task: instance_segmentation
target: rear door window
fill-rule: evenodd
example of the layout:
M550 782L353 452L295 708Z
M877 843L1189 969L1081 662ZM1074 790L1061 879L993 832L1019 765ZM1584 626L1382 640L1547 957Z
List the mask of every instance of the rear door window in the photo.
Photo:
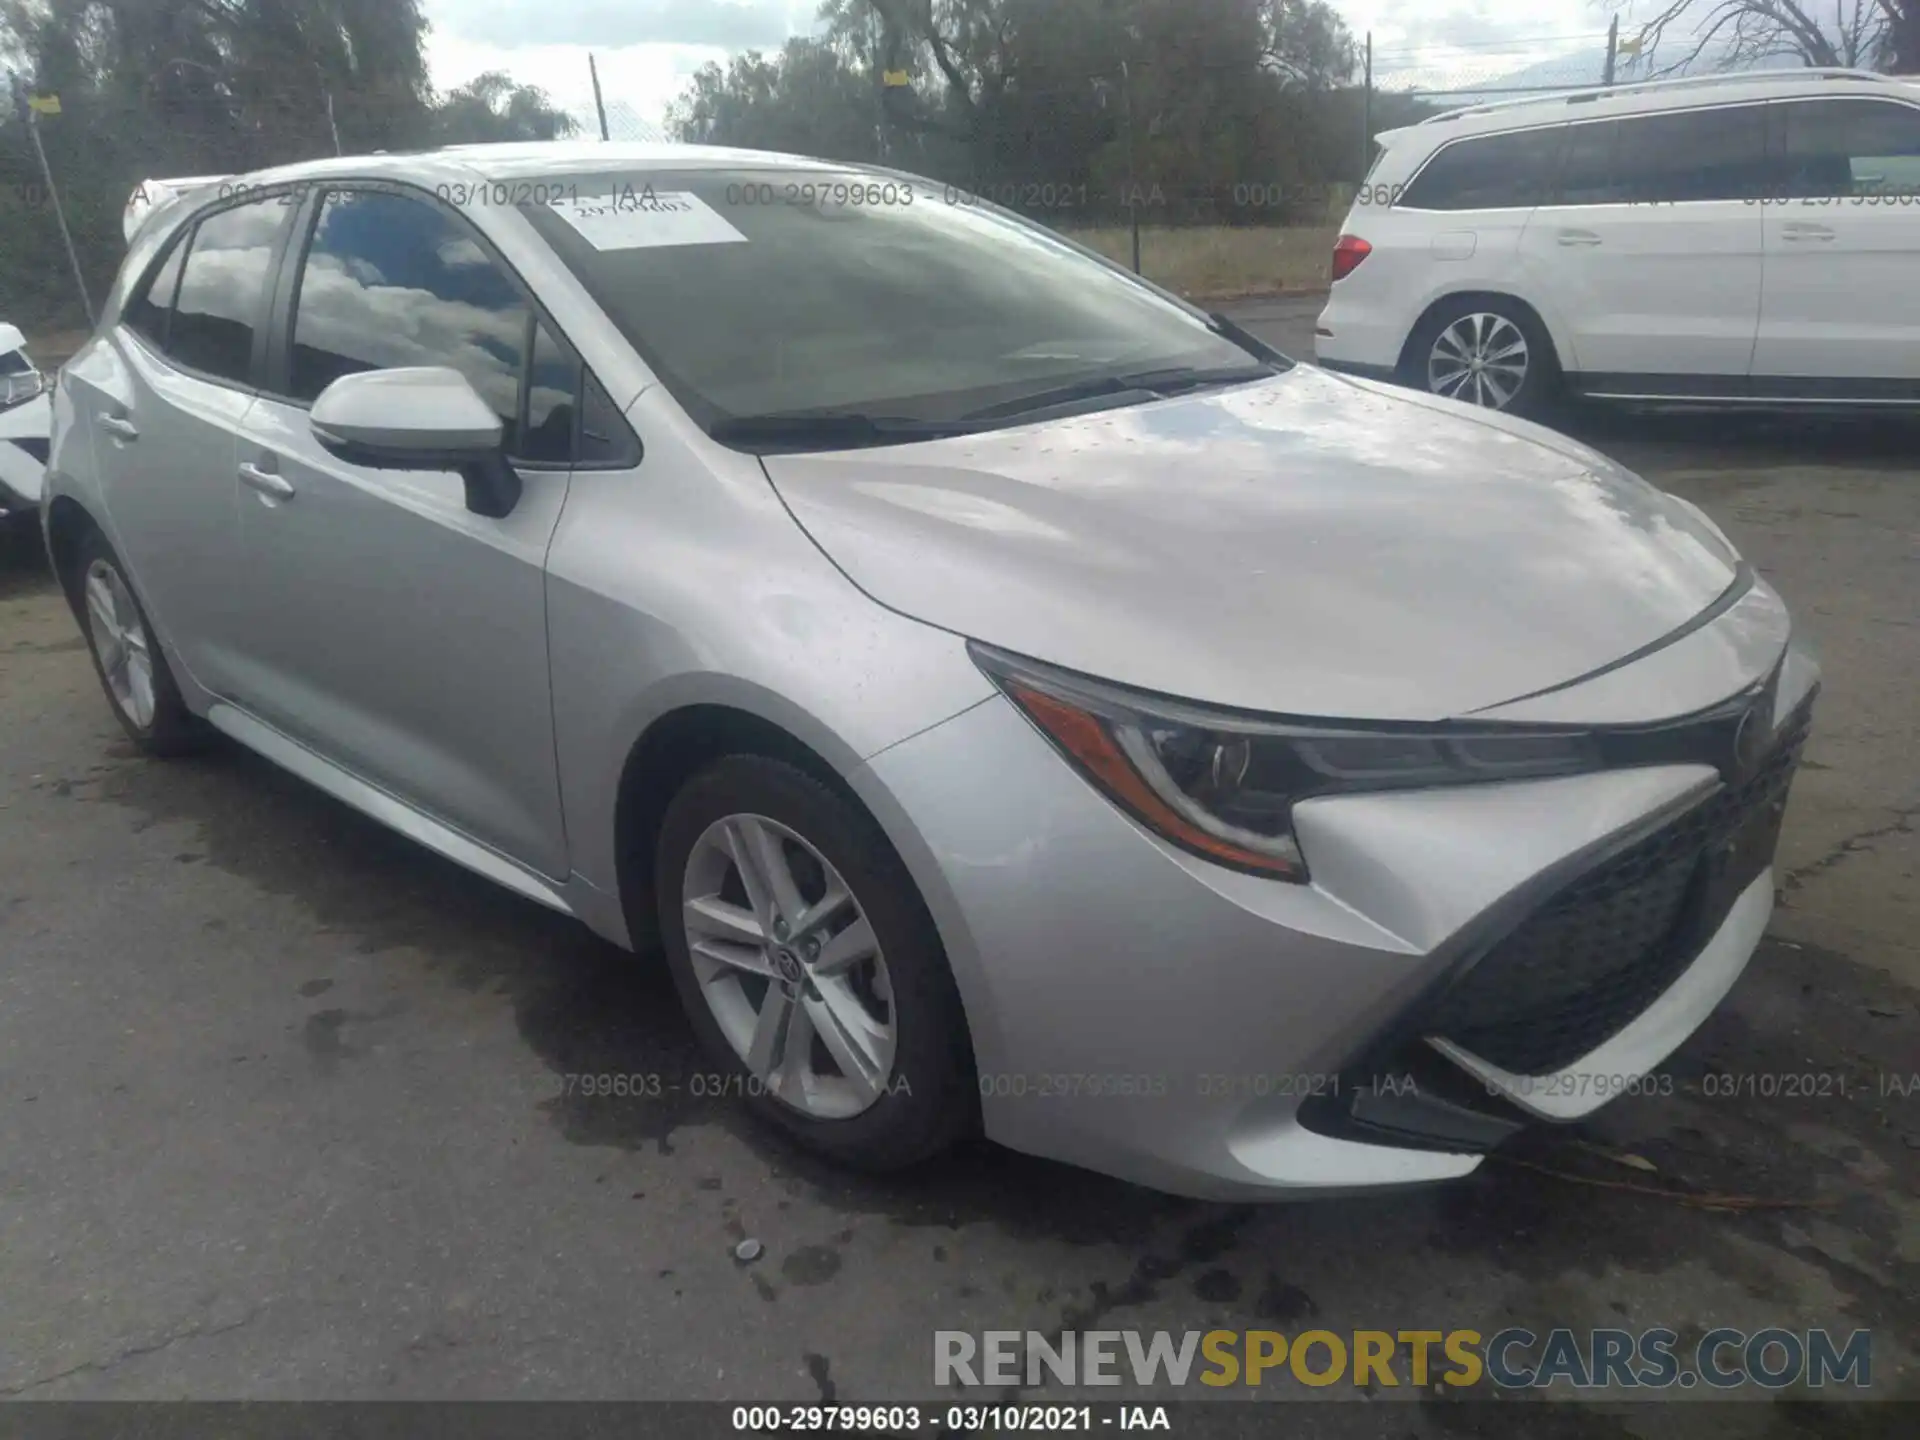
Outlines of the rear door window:
M1756 198L1764 192L1767 173L1764 106L1750 105L1573 123L1561 161L1555 203L1562 205L1663 204Z
M1543 202L1549 194L1565 125L1558 125L1456 141L1437 152L1414 178L1397 204L1406 208L1445 211L1528 208Z
M1590 206L1624 203L1630 194L1624 180L1614 162L1620 127L1618 120L1577 122L1568 127L1552 202L1559 205Z
M1620 118L1611 149L1611 187L1620 203L1661 204L1755 199L1764 193L1767 172L1765 106L1756 104Z
M123 322L164 354L168 340L168 331L187 247L185 238L178 238L172 244L165 258L123 312Z
M199 222L187 251L167 336L167 353L180 365L235 384L250 384L255 337L263 315L265 297L280 231L289 221L293 208L282 196L217 211Z

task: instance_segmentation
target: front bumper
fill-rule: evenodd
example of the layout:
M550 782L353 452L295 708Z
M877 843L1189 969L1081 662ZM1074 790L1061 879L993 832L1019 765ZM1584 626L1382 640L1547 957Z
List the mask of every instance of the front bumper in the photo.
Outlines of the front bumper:
M1269 1198L1438 1181L1464 1175L1524 1118L1573 1119L1620 1093L1688 1036L1739 976L1772 911L1771 848L1711 915L1674 965L1640 971L1632 1003L1574 1053L1525 1075L1500 1064L1497 1028L1458 1032L1493 1047L1485 1056L1427 1028L1445 998L1570 887L1726 793L1716 770L1701 764L1662 765L1547 781L1312 800L1295 813L1314 883L1297 887L1223 870L1162 843L1120 814L1065 765L1009 703L997 698L874 758L859 785L898 841L941 927L973 1030L986 1133L1008 1146L1203 1198ZM1813 667L1794 667L1799 693L1782 697L1776 723L1812 689ZM1397 1065L1420 1080L1413 1098L1391 1080Z

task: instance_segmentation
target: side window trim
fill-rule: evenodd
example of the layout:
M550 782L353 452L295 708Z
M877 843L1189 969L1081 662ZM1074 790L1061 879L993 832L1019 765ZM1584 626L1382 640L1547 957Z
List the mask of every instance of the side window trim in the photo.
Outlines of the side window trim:
M198 229L197 219L183 224L160 250L139 283L130 293L132 297L152 299L151 288L177 253L181 263L173 278L172 293L167 295L160 335L156 341L128 323L124 305L118 323L128 329L161 358L166 358L175 306L192 244Z
M310 202L310 195L306 186L286 193L295 197L288 202L291 212L283 223L268 264L267 282L264 288L260 321L255 330L250 376L255 394L264 393L270 370L270 346L277 309L280 281L285 269L287 257L293 247L292 240Z
M582 360L580 364L581 381L580 400L575 427L575 471L589 473L636 469L644 460L644 446L624 413L618 407L605 387ZM596 407L593 400L597 397L604 402L604 410L618 428L618 433L605 438L614 453L601 460L587 461L580 458L586 450L588 416Z
M528 434L530 424L532 392L537 354L536 349L542 325L539 311L533 306L529 296L526 300L527 317L522 340L521 365L516 398L515 433L522 436ZM570 348L562 344L561 350L571 363L572 357Z
M270 289L270 304L260 371L260 394L264 397L286 400L291 381L293 327L307 252L311 244L324 194L329 186L309 186L289 226Z

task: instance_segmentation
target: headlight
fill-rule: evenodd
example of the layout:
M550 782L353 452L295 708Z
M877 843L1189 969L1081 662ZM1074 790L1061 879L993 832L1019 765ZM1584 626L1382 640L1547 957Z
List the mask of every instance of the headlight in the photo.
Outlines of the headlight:
M4 388L0 388L0 407L10 407L34 398L41 394L46 387L43 375L35 370L4 376Z
M1095 681L974 644L974 660L1078 770L1123 810L1166 839L1225 866L1302 883L1307 870L1293 831L1292 807L1305 798L1333 793L1459 785L1565 775L1598 769L1603 763L1600 747L1586 731L1455 724L1395 725L1277 720L1218 711Z

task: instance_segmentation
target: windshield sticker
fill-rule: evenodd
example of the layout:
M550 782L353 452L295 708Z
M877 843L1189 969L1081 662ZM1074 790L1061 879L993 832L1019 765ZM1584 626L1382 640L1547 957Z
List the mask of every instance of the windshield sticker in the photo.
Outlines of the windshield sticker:
M550 207L597 250L608 251L673 246L745 243L747 238L700 198L688 192L655 191L650 186L640 190L627 187L610 195L569 197L557 201Z

